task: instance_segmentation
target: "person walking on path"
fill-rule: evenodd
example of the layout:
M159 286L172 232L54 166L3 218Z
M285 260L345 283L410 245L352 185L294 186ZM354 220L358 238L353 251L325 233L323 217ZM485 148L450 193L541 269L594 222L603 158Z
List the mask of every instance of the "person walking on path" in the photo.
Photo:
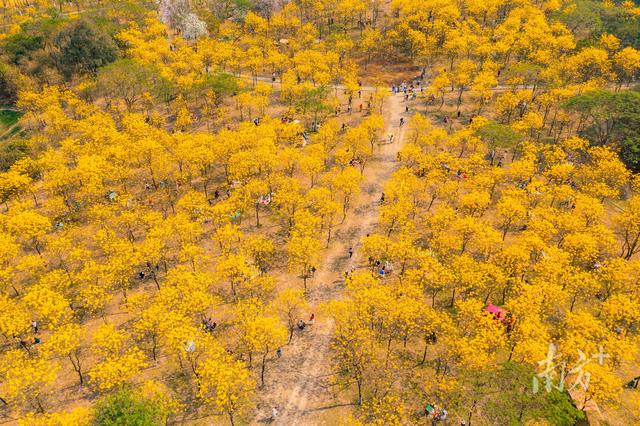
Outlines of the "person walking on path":
M348 252L349 259L350 258L352 258L354 252L352 247L349 247Z

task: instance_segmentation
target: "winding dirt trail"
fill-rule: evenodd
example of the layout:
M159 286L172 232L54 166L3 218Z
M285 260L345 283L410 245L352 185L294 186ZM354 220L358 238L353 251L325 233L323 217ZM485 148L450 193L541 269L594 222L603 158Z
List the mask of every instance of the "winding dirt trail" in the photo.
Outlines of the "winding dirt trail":
M374 157L365 168L361 194L343 223L336 229L331 243L325 251L310 287L309 304L316 317L315 324L295 335L292 343L283 348L283 356L272 365L269 382L263 392L262 402L258 408L258 416L253 423L260 424L271 422L270 416L272 407L277 407L279 414L274 424L284 426L318 424L313 414L349 403L336 404L331 387L330 345L334 323L316 308L324 302L341 298L344 281L343 274L353 266L366 267L366 260L361 258L359 247L361 238L375 229L378 218L379 198L385 182L397 168L396 155L403 143L406 126L399 127L400 116L408 120L402 95L398 94L385 99L382 112L388 127ZM394 133L394 143L386 143L388 133ZM353 247L354 255L350 260L348 254L349 247Z

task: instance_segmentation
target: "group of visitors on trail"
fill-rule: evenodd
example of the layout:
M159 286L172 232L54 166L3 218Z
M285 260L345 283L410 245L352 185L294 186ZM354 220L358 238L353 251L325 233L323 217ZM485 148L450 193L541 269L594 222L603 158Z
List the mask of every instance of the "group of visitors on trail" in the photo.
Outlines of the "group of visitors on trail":
M371 256L369 256L368 261L369 266L373 272L374 270L381 277L379 278L384 278L387 274L393 272L393 264L388 260L382 261Z
M404 82L398 85L392 84L391 89L392 93L395 94L403 93L406 101L411 96L414 100L417 96L417 91L424 92L424 87L419 79L408 85Z
M41 344L41 340L38 336L39 330L39 324L36 320L32 320L31 325L32 331L34 335L32 344L17 335L13 335L13 337L19 346L26 350L28 352L30 352L29 349L32 346Z
M431 418L434 424L439 421L444 421L447 416L447 411L444 407L441 409L435 404L428 403L425 408L425 415L427 419ZM462 424L464 426L464 420Z
M201 323L206 332L212 333L215 329L217 327L217 323L213 321L211 317L207 318L209 319L202 319Z
M362 102L359 102L358 107L359 112L361 113L365 112L365 115L371 113L371 102L373 98L373 94L370 94L367 103L366 111ZM353 111L353 94L349 94L347 106L346 113L351 114ZM357 91L358 99L362 99L362 82L358 80L359 90ZM337 105L335 109L335 117L339 116L342 112L341 106ZM344 94L348 93L347 89L345 89ZM345 125L343 123L343 131Z
M418 78L420 79L415 80L408 86L404 81L399 85L392 84L391 89L393 94L399 93L403 93L405 103L405 112L409 112L409 99L416 100L418 91L423 92L424 88L421 81L422 77Z
M299 319L297 323L297 326L299 330L303 331L306 327L314 324L315 318L315 313L311 313L311 314L307 323L303 319Z

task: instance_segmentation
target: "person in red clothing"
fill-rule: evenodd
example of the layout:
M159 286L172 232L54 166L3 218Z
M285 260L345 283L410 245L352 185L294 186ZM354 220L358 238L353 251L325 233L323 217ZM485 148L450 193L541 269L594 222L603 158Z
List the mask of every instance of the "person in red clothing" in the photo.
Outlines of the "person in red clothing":
M312 313L309 319L309 322L313 322L315 317L315 315L316 314Z

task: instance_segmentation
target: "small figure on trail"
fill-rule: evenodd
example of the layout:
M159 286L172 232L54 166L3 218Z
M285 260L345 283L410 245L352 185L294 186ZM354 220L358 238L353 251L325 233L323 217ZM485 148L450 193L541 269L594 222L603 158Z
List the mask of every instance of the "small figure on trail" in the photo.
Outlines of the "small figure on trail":
M306 328L306 323L301 319L300 319L297 324L297 325L300 330L304 330L305 326Z
M443 121L446 125L448 122L448 118L446 115L443 119Z
M380 203L384 203L385 199L385 195L383 191L381 194L380 201Z
M446 418L447 414L447 410L443 408L440 412L436 418L436 420L440 421L444 421Z
M400 119L400 126L401 128L404 124L404 119L402 116Z
M277 418L278 414L278 411L276 407L273 407L272 410L271 416L271 420L273 421Z
M349 258L352 258L354 252L352 247L349 247L348 252Z
M313 323L313 322L315 318L315 314L313 313L312 313L309 319L309 323Z
M282 356L282 348L280 347L278 347L277 351L276 349L276 354L277 358L281 358Z
M203 327L207 332L213 332L217 326L217 323L213 321L211 317L210 317L207 319L202 321Z
M405 112L409 112L409 108L408 103L405 107Z
M220 194L220 193L218 189L216 189L214 193L214 198L217 199L219 198Z
M389 143L393 143L394 135L393 133L389 133L388 136L388 141Z
M363 110L363 105L361 102L359 105L359 112L361 113Z
M33 320L31 324L33 331L34 334L37 334L39 330L38 326L38 322L35 320Z
M346 129L346 124L344 123L342 123L341 129L344 130Z
M429 403L428 403L425 408L425 415L428 417L434 412L435 408Z

